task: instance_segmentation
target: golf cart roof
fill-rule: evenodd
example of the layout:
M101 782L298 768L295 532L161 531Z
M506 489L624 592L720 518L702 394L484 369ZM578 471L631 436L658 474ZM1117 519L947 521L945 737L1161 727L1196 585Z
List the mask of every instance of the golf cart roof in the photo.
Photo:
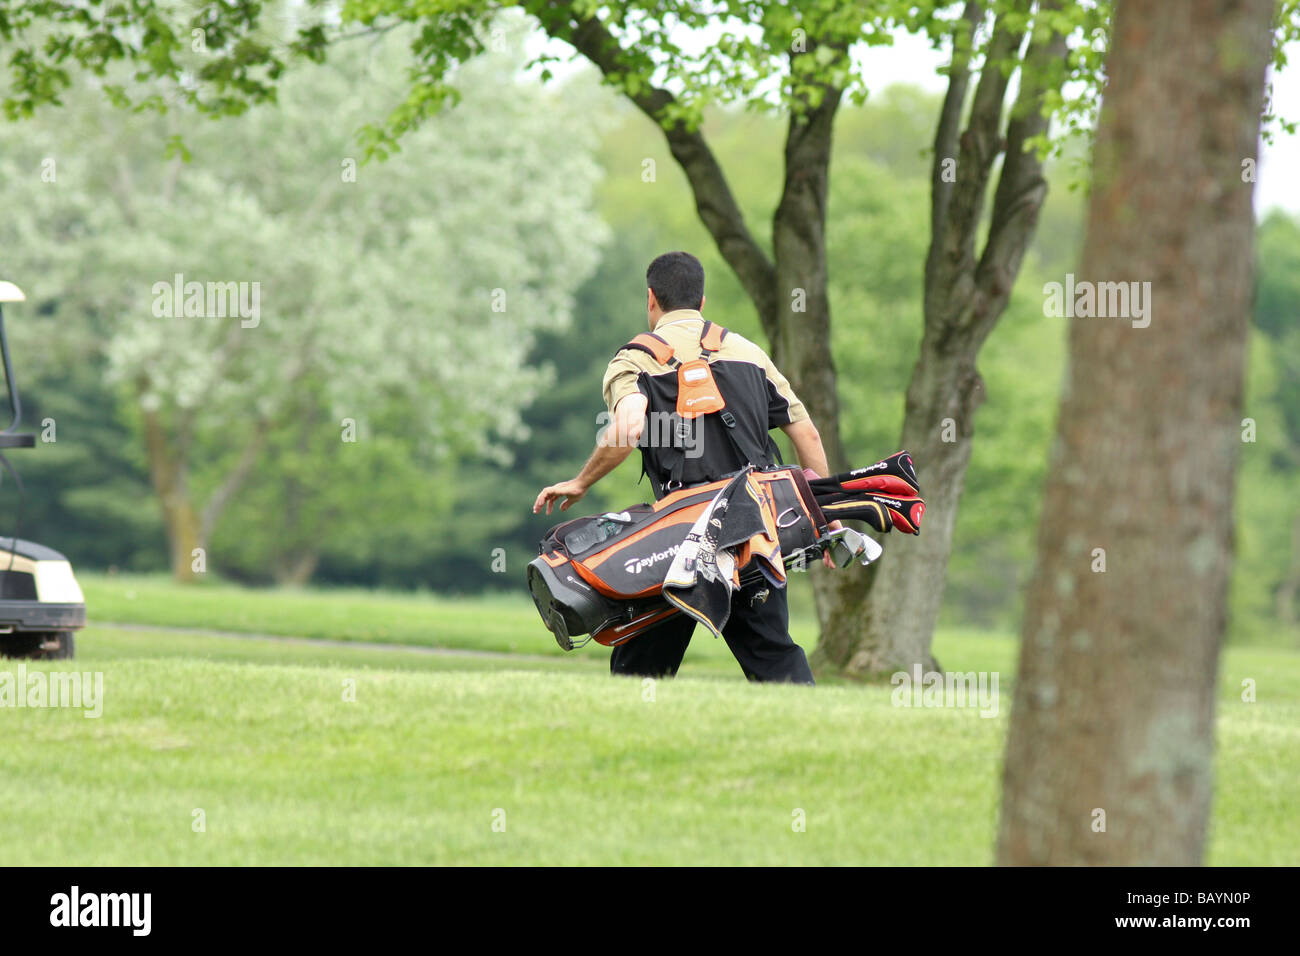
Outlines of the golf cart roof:
M11 282L0 280L0 302L10 302L25 301L25 296L21 289Z

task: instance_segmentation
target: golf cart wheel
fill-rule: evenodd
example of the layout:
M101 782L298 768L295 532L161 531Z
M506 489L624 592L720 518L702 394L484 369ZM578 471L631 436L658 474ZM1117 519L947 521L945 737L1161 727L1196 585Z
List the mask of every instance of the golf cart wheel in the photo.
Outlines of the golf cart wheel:
M74 635L70 630L60 632L24 633L0 638L0 656L11 658L36 659L71 659L74 655Z

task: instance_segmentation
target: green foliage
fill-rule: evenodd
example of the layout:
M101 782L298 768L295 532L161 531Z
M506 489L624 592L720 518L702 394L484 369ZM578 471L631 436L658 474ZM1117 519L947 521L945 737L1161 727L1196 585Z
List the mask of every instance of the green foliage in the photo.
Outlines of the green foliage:
M506 5L475 0L311 0L305 5L137 0L96 9L66 0L44 0L0 13L0 36L9 44L11 83L2 100L8 116L31 116L41 105L60 102L78 67L103 76L115 61L130 62L144 91L113 82L103 90L113 102L160 110L179 102L213 115L234 115L277 97L279 83L294 60L322 62L333 48L410 24L407 91L382 121L365 124L360 141L367 156L391 156L405 136L458 99L462 66L501 47L501 37L524 15L554 39L574 46L599 63L606 84L634 101L651 105L660 124L697 127L709 107L735 105L796 116L818 105L830 86L842 91L848 103L862 104L869 93L861 66L871 47L891 44L896 29L926 35L939 49L955 42L980 68L987 62L993 17L1013 30L1058 31L1071 38L1069 62L1046 67L1052 75L1038 79L1054 92L1047 106L1068 133L1089 129L1099 103L1110 0L1035 8L1026 0L994 0L973 35L963 20L964 3L947 0L877 0L849 5L833 0L635 0L609 5L521 0ZM553 45L540 50L530 62L547 80L563 55ZM1279 36L1296 22L1293 0L1282 0ZM990 65L1009 73L1022 64L1018 49L1005 61ZM147 91L151 81L163 81L163 92Z
M1271 66L1273 71L1285 69L1289 62L1287 49L1300 40L1300 0L1278 0L1275 22L1273 54ZM1266 93L1266 98L1261 127L1261 137L1265 143L1273 144L1278 129L1289 135L1294 135L1300 125L1296 119L1283 117L1273 110L1271 80Z
M23 396L23 428L39 436L35 450L9 454L25 485L20 534L76 557L83 567L118 566L142 572L166 567L165 537L143 466L142 453L125 415L113 415L114 396L103 388L103 362L70 361L57 368L26 361L33 351L12 342L15 371ZM6 310L11 333L21 330L24 343L39 342L30 324L48 332L50 320L30 322L20 306ZM12 534L18 498L7 480L0 495L0 535Z
M1255 330L1250 341L1249 370L1237 497L1237 562L1232 584L1232 624L1234 634L1272 643L1300 644L1300 220L1275 210L1259 225L1256 258Z
M368 50L355 46L332 64L301 71L282 83L279 108L255 110L236 125L212 124L187 113L106 116L90 90L69 95L66 108L29 124L21 147L0 160L0 236L9 250L5 275L26 285L31 301L14 310L15 351L29 371L19 381L66 389L59 373L70 362L86 362L95 373L75 379L87 405L120 412L137 436L145 413L156 417L199 509L235 481L234 505L212 541L211 567L257 580L332 555L342 575L374 562L381 576L392 572L375 553L401 555L395 566L409 582L429 556L452 508L455 466L467 456L501 465L524 431L519 411L551 381L545 366L526 361L535 332L566 327L574 289L594 266L604 230L589 208L599 170L590 158L602 106L580 80L554 93L517 78L521 54L517 45L475 61L463 78L466 106L409 138L406 156L359 171L350 138L399 80L391 54L402 38L395 36ZM176 273L191 281L242 282L261 290L257 318L167 315ZM180 134L194 155L188 163L160 148ZM356 423L357 442L342 441L344 419ZM74 487L70 474L54 487ZM64 441L85 440L65 429Z

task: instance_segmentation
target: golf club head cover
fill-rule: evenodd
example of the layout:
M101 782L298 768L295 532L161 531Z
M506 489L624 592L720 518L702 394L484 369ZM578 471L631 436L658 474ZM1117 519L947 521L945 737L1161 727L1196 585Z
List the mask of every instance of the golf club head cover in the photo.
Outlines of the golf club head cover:
M919 535L920 525L925 509L925 501L917 496L889 496L869 492L865 497L869 500L886 508L889 513L894 528L910 534Z
M894 529L910 534L918 534L925 507L924 499L916 496L892 496L869 492L858 492L851 494L841 494L818 500L823 512L830 519L854 519L866 521L874 530L884 533Z
M890 496L915 497L920 495L920 486L913 460L908 452L903 450L871 465L856 469L827 478L810 480L815 493L841 491L876 491Z
M877 532L886 533L892 529L893 523L890 511L882 504L867 500L863 494L839 495L832 499L818 499L824 516L829 520L855 519L864 521Z

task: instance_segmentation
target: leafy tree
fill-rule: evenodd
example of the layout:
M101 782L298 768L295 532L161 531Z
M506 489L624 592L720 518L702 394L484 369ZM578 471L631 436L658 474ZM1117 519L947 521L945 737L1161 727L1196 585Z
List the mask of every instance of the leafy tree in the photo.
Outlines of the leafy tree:
M589 210L596 169L589 156L591 127L565 118L592 116L590 90L567 88L568 104L534 84L518 81L518 44L476 61L462 76L467 107L412 135L422 162L404 158L359 172L347 138L397 76L390 66L393 37L374 50L345 50L341 63L314 67L283 82L281 111L257 110L235 126L208 124L189 113L148 114L111 126L81 93L67 96L72 109L30 137L5 178L5 206L18 212L0 228L30 241L13 241L9 268L20 274L43 274L45 261L71 259L80 274L65 287L40 282L34 299L60 334L96 343L141 435L178 577L191 575L193 549L208 547L226 510L271 447L310 446L316 454L276 476L315 501L332 496L326 515L357 507L357 488L309 478L331 468L327 453L390 463L399 456L367 442L379 421L397 429L408 463L405 485L470 453L491 454L522 430L518 412L547 382L545 370L524 364L533 331L566 323L572 290L593 266L602 229ZM301 576L319 556L304 552L302 542L356 541L356 522L320 522L314 509L285 506L250 526L253 533L299 543L282 555L288 577ZM200 295L202 315L175 314L173 298L190 302L189 282L243 283L244 305L260 304L260 314L219 318ZM59 173L36 205L21 201L40 176L42 155L57 159ZM196 158L161 154L168 137L178 137ZM60 216L75 235L72 244L52 250ZM350 77L366 68L373 84L359 97ZM359 453L344 438L343 419L357 422ZM431 505L438 496L415 495L407 505ZM524 137L502 145L503 128Z

